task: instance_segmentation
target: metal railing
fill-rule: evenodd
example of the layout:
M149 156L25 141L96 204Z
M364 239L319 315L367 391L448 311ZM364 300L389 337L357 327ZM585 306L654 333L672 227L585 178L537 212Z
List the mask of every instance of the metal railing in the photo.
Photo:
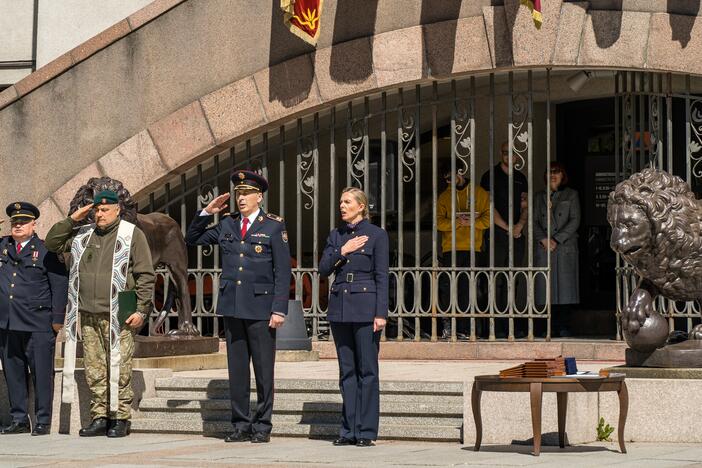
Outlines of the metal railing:
M477 340L479 322L485 322L485 337L493 341L502 328L510 340L515 339L515 320L524 319L526 338L533 341L535 321L550 321L550 304L535 304L534 287L540 277L549 289L549 265L535 266L533 228L525 229L527 246L524 260L516 257L511 235L507 265L495 264L495 246L492 241L484 252L476 252L475 197L479 170L487 170L494 187L495 150L505 138L516 161L510 159L508 171L510 192L515 171L524 169L528 182L528 211L532 216L535 173L544 170L550 158L550 70L541 70L469 77L446 82L433 82L370 95L321 110L244 141L181 175L179 183L172 182L150 194L142 212L163 211L180 221L183 231L196 213L218 194L231 190L229 175L234 168L247 167L259 170L271 183L264 199L264 209L285 217L295 264L291 281L291 296L302 301L312 336L323 338L328 331L325 316L329 282L318 275L318 260L328 232L338 221L337 201L342 184L361 187L369 194L373 221L387 230L391 239L390 324L383 338L402 340L438 339L443 318L451 324L450 340L458 340L457 324L468 324L470 340ZM214 314L220 271L218 247L190 248L190 280L195 324L206 334L219 334L220 327ZM451 165L451 229L452 251L449 264L441 265L436 206L440 191L439 163ZM456 253L456 213L462 210L470 212L470 257L468 265L458 267ZM545 108L546 130L536 137L547 143L538 160L534 155L533 105L536 96ZM456 178L459 174L471 184L468 207L456 207ZM489 236L494 239L494 202L491 196ZM449 282L449 298L440 297L440 282ZM510 229L517 220L508 219Z

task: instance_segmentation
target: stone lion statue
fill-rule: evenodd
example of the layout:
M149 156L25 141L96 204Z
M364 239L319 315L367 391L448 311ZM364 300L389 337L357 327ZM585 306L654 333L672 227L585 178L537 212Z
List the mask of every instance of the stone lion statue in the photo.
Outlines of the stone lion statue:
M87 183L80 187L70 203L69 215L76 211L79 207L92 203L94 194L103 190L111 190L118 194L120 202L121 218L137 225L145 233L151 252L154 268L164 266L169 270L172 284L176 287L171 289L164 302L163 309L150 332L155 333L165 320L175 302L178 312L178 329L171 330L170 334L177 335L199 335L199 332L192 322L192 312L189 293L187 268L188 264L187 255L187 249L178 223L166 214L156 212L147 214L138 213L136 203L129 192L119 180L104 177L98 178L89 178ZM94 223L94 215L92 211L81 224Z
M607 213L608 220L612 227L611 248L633 267L641 279L622 314L621 323L624 337L631 348L641 352L651 352L665 345L669 334L668 321L653 309L655 297L660 295L676 301L690 301L702 299L702 203L696 199L688 184L678 177L659 170L648 168L619 183L609 197ZM702 339L702 325L697 325L689 335L690 339Z

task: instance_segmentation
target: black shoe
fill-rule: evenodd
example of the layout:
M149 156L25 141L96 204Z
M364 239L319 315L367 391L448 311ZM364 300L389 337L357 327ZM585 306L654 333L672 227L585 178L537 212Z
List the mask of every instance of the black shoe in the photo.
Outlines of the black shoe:
M33 436L47 435L50 434L50 424L45 424L37 423L34 427L31 434Z
M108 426L108 419L104 417L98 417L92 421L90 425L86 427L79 430L79 436L84 437L89 437L102 436L106 435Z
M225 437L225 442L242 442L251 441L252 437L251 433L236 429L233 433L230 434Z
M24 423L12 422L9 426L5 427L0 430L0 434L6 435L7 434L13 434L30 433L30 427L28 423Z
M339 446L356 445L357 442L356 439L343 437L340 437L332 442L334 446Z
M130 430L131 424L129 420L118 419L120 420L114 420L112 425L107 431L106 436L112 438L118 438L125 437L130 434Z
M373 441L370 439L363 438L359 438L356 443L356 446L361 447L369 447L374 445Z
M251 437L251 442L254 443L268 443L270 440L270 433L260 432L255 432Z

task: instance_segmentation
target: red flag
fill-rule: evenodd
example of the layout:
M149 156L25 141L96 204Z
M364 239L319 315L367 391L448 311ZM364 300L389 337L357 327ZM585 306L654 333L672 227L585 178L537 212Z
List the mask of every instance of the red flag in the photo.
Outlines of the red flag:
M540 29L543 21L542 13L541 0L520 0L521 5L526 5L529 9L531 13L534 23L537 29Z
M281 8L284 12L284 21L286 25L292 33L314 46L317 42L319 35L319 31L323 0L281 0Z

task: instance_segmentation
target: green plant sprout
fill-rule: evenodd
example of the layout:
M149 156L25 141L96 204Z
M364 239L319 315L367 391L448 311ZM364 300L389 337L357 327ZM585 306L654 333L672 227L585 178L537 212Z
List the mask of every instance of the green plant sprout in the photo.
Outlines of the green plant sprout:
M599 422L596 429L597 431L597 441L603 441L612 442L610 437L614 430L614 428L608 424L606 424L604 418L600 416Z

